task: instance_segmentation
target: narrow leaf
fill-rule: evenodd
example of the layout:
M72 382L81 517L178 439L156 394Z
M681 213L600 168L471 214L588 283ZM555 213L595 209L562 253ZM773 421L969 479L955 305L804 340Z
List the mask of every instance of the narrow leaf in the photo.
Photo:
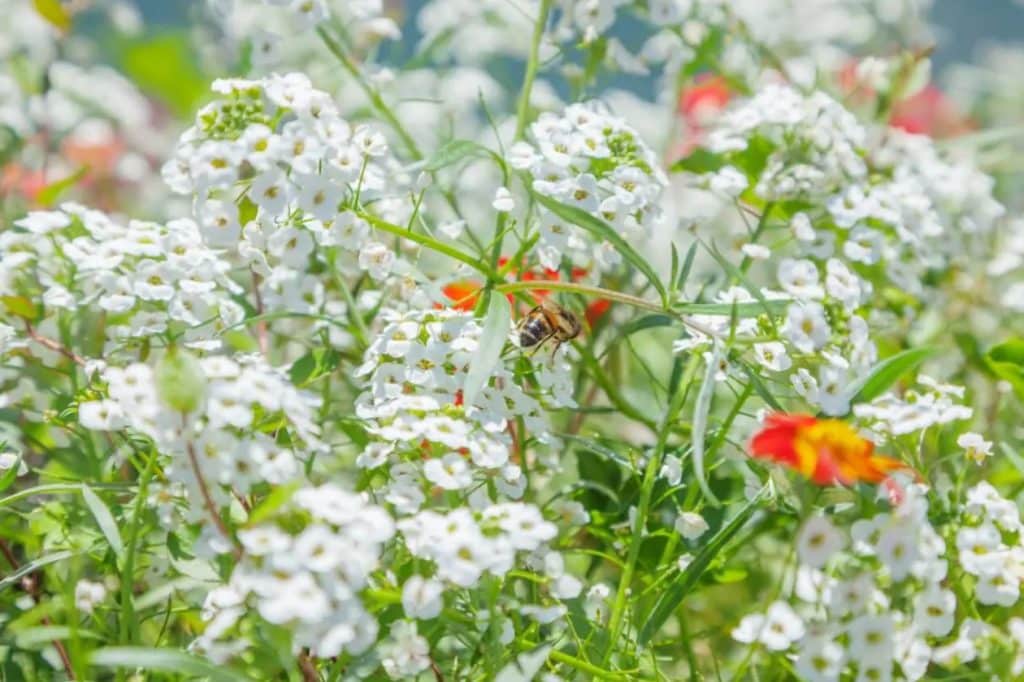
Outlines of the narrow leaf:
M473 141L456 139L447 142L428 159L423 167L424 171L433 172L457 163L468 157L475 156L489 156L493 158L502 166L503 160L489 149Z
M678 279L676 283L677 290L681 290L689 277L690 272L692 268L695 256L697 250L698 242L694 241L691 245L687 252L681 269L678 275Z
M492 291L490 298L477 353L473 356L468 369L463 388L463 403L468 406L473 404L481 388L486 384L499 360L507 338L511 322L511 308L506 296Z
M84 177L88 170L88 166L82 165L71 174L44 187L38 194L36 200L41 206L52 206L63 193L72 187L80 180Z
M56 552L50 553L21 566L19 569L5 576L0 581L0 591L16 583L24 576L32 573L47 565L69 558L76 553L69 550L63 550Z
M850 389L853 396L850 404L855 404L872 400L886 392L902 376L917 366L927 358L934 353L935 349L930 347L922 347L903 351L894 355L879 363L861 380L853 384Z
M708 303L693 303L687 302L676 304L673 309L685 314L698 314L702 315L731 316L735 315L739 318L745 318L756 317L765 312L772 314L780 312L792 301L788 299L773 299L760 302Z
M33 627L17 632L14 637L16 645L20 648L30 648L42 644L48 644L56 640L67 640L71 638L71 628L67 626L56 625ZM96 640L104 639L101 635L93 631L79 628L76 633L78 637Z
M648 280L660 294L663 300L667 302L667 291L651 265L617 232L610 225L579 208L562 203L550 197L537 193L533 193L539 203L562 219L580 227L597 237L611 243L622 256L626 260L644 274Z
M124 549L118 526L111 512L104 503L84 482L82 488L83 499L96 521L98 526L117 556L121 558Z
M95 650L90 658L91 665L96 667L142 669L147 672L156 671L175 673L194 679L198 677L207 678L213 682L243 682L249 678L222 665L215 665L179 650L138 647L110 647Z
M679 606L706 570L712 560L716 558L729 541L738 534L756 511L765 489L762 489L727 523L705 544L685 570L665 589L641 628L638 637L638 643L642 646L646 645Z
M0 475L0 492L4 491L10 487L16 479L18 475L19 469L22 465L22 458L20 454L15 457L14 462L11 462L10 467Z
M708 362L703 383L697 397L692 425L692 446L694 469L698 485L708 502L715 506L720 506L720 502L711 490L707 482L704 464L706 431L711 402L714 391L715 375L721 355L720 345L714 344L712 351L712 356Z

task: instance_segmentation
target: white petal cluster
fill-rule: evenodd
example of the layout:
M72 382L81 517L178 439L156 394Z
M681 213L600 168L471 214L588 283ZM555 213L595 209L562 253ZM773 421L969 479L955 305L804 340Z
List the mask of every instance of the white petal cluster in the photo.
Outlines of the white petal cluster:
M564 363L553 369L541 363L535 374L544 394L530 394L521 387L514 374L500 364L470 404L463 404L463 389L471 362L479 350L481 327L471 314L440 310L394 314L367 350L357 375L367 377L368 385L357 401L356 415L368 422L368 431L379 441L361 455L358 465L370 468L391 464L390 501L408 512L417 509L425 498L418 477L441 489L466 490L483 475L493 477L501 493L518 498L526 484L519 466L510 460L509 423L521 418L530 436L550 441L544 405L573 405Z
M32 212L15 222L15 227L0 234L0 295L17 296L25 285L36 291L47 312L70 311L93 305L107 314L106 336L113 341L154 336L172 330L185 332L185 338L215 348L219 343L211 338L218 332L243 320L245 310L231 297L242 290L229 278L230 264L202 242L197 225L187 218L162 224L134 220L124 225L102 212L66 202L57 210Z
M80 415L84 427L106 430L129 428L152 439L160 452L172 458L166 469L168 491L175 493L182 484L187 492L187 504L181 508L189 522L210 520L204 505L207 493L218 509L231 504L236 494L245 495L261 484L282 485L303 477L302 460L322 448L314 411L319 399L296 389L280 371L270 367L261 358L241 356L236 359L212 356L198 361L206 386L197 410L185 415L163 403L154 368L141 362L122 367L108 367L101 373L110 398L97 404L86 403L86 415ZM289 434L291 443L285 446L275 435ZM228 547L214 543L215 551L227 551ZM259 427L265 424L275 424L273 432ZM196 467L202 480L196 478Z
M604 221L626 239L643 240L649 237L653 226L661 217L658 200L667 184L667 179L654 152L625 121L611 113L599 101L570 105L560 114L545 112L529 127L533 144L518 143L509 150L509 162L513 167L529 171L534 191L585 211ZM592 236L545 209L540 212L540 238L535 250L543 266L558 270L564 255L576 266L608 270L617 265L621 256L607 243L596 243Z
M219 80L212 87L221 97L200 110L194 126L183 133L173 159L163 166L164 178L176 192L194 195L194 216L205 244L228 252L262 278L261 299L266 308L315 313L325 301L325 283L309 274L316 264L367 271L374 280L384 280L394 273L398 265L394 250L374 238L368 221L360 212L368 201L381 210L398 186L396 165L383 135L370 126L348 124L329 95L314 88L305 74L292 73L255 80ZM327 253L338 251L338 263L327 261Z
M204 652L216 651L219 639L236 635L231 630L249 604L268 622L291 630L295 647L308 647L313 656L331 658L346 652L361 653L376 642L378 630L377 620L364 608L360 593L369 586L372 574L379 567L384 545L394 536L394 522L384 510L368 503L365 497L330 484L298 489L287 506L278 513L279 522L267 522L239 532L244 554L227 583L208 594L203 611L206 629L192 647Z

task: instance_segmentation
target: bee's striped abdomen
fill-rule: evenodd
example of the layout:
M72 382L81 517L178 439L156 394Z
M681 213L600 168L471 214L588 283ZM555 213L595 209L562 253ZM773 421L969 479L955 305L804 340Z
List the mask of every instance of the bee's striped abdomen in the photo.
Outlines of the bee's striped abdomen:
M520 346L526 348L534 346L551 336L551 331L544 323L543 318L530 318L523 323L520 329L519 338Z

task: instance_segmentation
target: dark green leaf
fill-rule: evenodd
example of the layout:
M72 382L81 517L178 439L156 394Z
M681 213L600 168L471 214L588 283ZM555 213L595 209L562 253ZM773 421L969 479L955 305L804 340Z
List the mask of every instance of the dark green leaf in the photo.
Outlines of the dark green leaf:
M916 367L928 357L933 354L935 349L930 347L909 349L896 354L877 364L863 379L854 383L851 387L852 395L851 404L855 404L870 401L886 392L902 376Z
M687 252L681 269L678 275L678 279L676 283L676 290L682 290L688 278L692 268L695 256L697 250L698 242L694 241L691 245Z
M726 545L745 525L754 514L764 492L763 488L726 524L703 547L688 566L664 591L641 628L638 637L638 644L645 646L658 631L669 617L673 614L703 574L713 559L717 557Z
M90 657L90 664L95 667L141 669L149 673L155 671L174 673L193 679L198 678L208 678L213 682L246 682L247 677L223 665L216 665L176 649L163 649L139 647L109 647L95 650Z
M47 554L42 556L21 566L18 570L4 576L0 581L0 591L16 583L24 576L32 573L47 565L75 556L75 552L68 550L63 550Z
M17 478L19 469L22 465L22 456L19 454L8 469L0 475L0 492L2 492L9 488Z
M623 258L643 273L648 280L660 294L663 301L667 303L667 291L651 265L616 231L606 223L587 212L579 208L565 204L542 194L533 193L539 203L562 219L582 228L600 239L607 241L614 246Z

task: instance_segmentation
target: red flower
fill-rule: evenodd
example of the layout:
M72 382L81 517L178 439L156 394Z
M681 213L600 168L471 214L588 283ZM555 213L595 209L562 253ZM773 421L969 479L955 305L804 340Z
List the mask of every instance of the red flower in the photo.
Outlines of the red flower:
M461 280L442 286L442 293L451 303L449 307L464 311L472 311L476 305L483 284L473 281ZM560 281L560 272L549 269L533 269L520 272L513 268L508 271L514 276L520 274L519 281ZM612 303L606 299L597 299L588 305L585 312L585 317L591 328L607 313ZM552 293L550 289L536 288L529 292L537 303L546 298ZM587 275L587 270L580 268L572 268L571 281L578 281ZM508 262L507 256L499 259L499 267L505 267ZM510 304L514 303L514 295L507 294Z
M874 453L874 443L864 438L845 422L833 419L819 419L811 415L793 414L773 414L768 417L764 428L753 437L750 447L753 456L782 464L798 471L819 485L850 484L858 482L879 483L887 479L891 471L909 468L901 461Z

